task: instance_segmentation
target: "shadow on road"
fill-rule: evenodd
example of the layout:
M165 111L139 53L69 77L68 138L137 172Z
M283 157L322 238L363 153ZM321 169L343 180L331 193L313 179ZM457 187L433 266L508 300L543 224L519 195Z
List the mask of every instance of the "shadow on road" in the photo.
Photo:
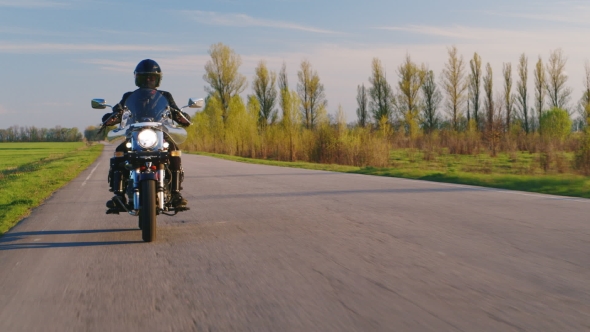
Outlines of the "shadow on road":
M119 232L140 231L137 229L100 229L98 230L60 230L44 231L22 232L15 232L6 234L0 238L0 251L6 250L23 249L48 248L86 247L95 246L117 245L138 243L142 243L144 241L105 241L101 242L95 241L65 242L37 242L15 243L9 243L17 241L27 240L27 237L36 236L59 235L72 235L87 234L106 233Z

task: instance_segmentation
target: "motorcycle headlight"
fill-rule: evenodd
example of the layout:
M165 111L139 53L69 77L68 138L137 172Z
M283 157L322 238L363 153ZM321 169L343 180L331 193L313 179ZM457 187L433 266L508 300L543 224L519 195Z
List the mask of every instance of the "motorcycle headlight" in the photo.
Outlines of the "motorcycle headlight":
M137 137L138 143L142 148L150 148L154 147L157 143L158 141L158 137L155 131L150 129L144 129L139 133Z

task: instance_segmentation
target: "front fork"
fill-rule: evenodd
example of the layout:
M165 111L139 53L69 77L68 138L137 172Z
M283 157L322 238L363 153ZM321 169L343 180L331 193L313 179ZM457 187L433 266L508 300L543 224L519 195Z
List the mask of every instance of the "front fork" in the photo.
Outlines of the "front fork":
M157 188L158 206L161 212L162 211L164 210L165 194L165 168L164 164L160 164L159 166L157 179Z
M164 211L165 195L165 165L160 163L159 168L156 172L157 188L158 207L160 211ZM141 169L137 168L130 172L130 179L133 179L133 196L134 210L139 210L140 206L140 181ZM152 162L146 162L146 166L148 169L152 166Z

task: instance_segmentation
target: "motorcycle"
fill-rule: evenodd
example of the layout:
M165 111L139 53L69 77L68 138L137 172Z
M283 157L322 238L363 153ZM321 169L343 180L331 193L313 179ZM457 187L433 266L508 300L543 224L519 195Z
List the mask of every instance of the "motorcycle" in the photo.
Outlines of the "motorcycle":
M186 140L187 134L185 129L176 125L172 119L172 110L169 106L166 98L156 90L147 88L140 88L134 92L127 98L119 127L112 130L107 134L107 138L111 140L122 137L126 138L127 152L116 152L125 157L125 169L130 172L127 177L118 174L117 187L121 193L126 192L130 204L126 205L116 196L117 204L132 216L137 216L139 227L142 231L142 239L146 242L156 241L156 216L160 214L172 216L189 208L175 209L171 204L171 172L169 168L169 157L180 157L181 150L170 150L170 141L177 146ZM112 109L112 105L107 105L104 99L92 99L91 106L95 109L104 109L108 107ZM205 100L189 98L188 105L181 108L202 108ZM185 117L181 113L176 115ZM188 119L183 118L189 123Z

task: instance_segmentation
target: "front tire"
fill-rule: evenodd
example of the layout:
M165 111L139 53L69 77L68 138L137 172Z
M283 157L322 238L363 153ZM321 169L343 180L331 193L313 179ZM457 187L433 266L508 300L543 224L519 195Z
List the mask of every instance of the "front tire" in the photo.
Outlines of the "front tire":
M148 242L156 241L156 183L152 180L145 180L141 182L140 200L141 204L140 210L139 221L141 225L143 241Z

